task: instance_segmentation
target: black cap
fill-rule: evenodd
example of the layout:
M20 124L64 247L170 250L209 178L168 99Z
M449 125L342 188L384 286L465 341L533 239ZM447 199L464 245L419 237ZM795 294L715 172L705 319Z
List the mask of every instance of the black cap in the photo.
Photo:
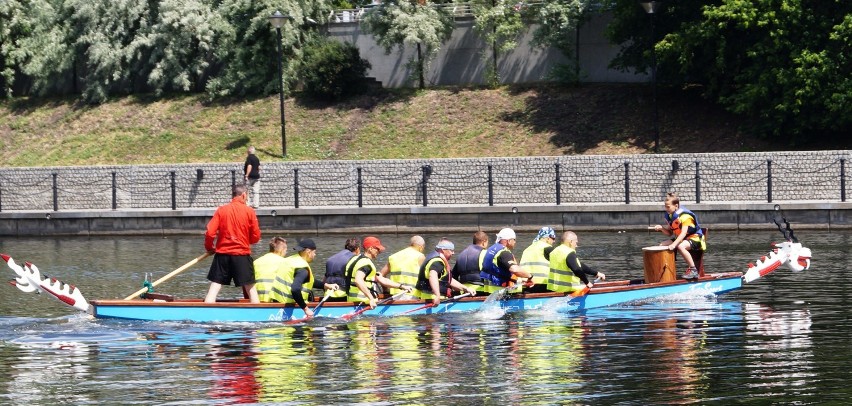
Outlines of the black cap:
M302 251L306 249L312 249L316 250L317 249L316 245L312 239L304 239L300 241L299 241L296 247L295 248L296 251Z

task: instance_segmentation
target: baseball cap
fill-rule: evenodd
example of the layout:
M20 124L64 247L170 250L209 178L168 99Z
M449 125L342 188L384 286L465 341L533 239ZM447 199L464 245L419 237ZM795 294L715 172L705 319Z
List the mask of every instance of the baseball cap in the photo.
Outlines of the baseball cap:
M440 243L436 245L436 249L443 249L454 250L454 244L450 241L441 241Z
M498 240L505 240L516 239L516 235L514 231L510 228L504 228L500 230L500 231L496 236L497 241Z
M382 245L380 240L376 237L372 236L369 236L363 239L363 246L365 249L373 247L377 248L380 251L384 251L385 249L386 248Z
M311 239L304 239L300 241L299 241L296 247L295 248L296 251L302 251L306 249L312 249L316 250L317 248L315 242Z

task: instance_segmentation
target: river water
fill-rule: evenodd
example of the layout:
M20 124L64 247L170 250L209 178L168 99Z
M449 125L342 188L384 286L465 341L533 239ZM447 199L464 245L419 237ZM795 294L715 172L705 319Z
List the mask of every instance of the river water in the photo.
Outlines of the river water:
M796 274L785 268L729 294L716 298L683 296L573 314L539 311L506 314L490 311L430 316L358 319L348 323L330 321L294 327L277 324L203 324L94 320L48 297L22 292L6 284L0 287L0 404L21 405L46 404L234 404L238 403L403 405L422 404L728 404L733 403L778 404L847 403L852 397L848 376L852 352L852 325L849 320L851 232L803 231L796 234L813 252L812 270ZM44 273L80 287L86 298L122 298L139 289L146 272L158 278L203 253L201 237L49 237L0 240L0 252L35 263ZM658 243L658 233L581 233L579 252L584 262L606 273L612 279L642 277L642 247ZM708 272L739 271L769 251L770 243L782 237L777 231L712 232L705 261ZM201 297L206 291L206 261L160 285L156 291L184 297ZM345 235L313 236L319 247L316 265L341 248ZM389 252L405 247L409 236L380 235ZM451 235L459 250L470 241L470 235ZM519 235L518 255L533 235ZM225 287L220 297L237 297L237 288ZM429 235L426 242L433 246L439 236ZM258 244L255 253L265 252L265 245ZM13 272L2 265L8 280ZM387 252L376 261L383 265Z

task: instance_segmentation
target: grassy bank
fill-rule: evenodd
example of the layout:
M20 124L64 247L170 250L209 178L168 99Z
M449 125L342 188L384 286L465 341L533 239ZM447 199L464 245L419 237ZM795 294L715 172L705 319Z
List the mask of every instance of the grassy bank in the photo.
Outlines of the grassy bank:
M288 160L414 158L504 156L543 156L567 154L628 154L654 151L653 106L650 89L643 85L587 85L575 88L544 86L511 86L492 90L468 88L440 88L424 90L385 90L339 104L323 104L291 97L286 102ZM132 96L95 106L77 104L73 99L15 99L0 103L0 142L3 166L35 166L211 162L242 161L246 145L256 145L262 160L282 160L278 96L206 104L200 96L184 96L158 100ZM681 91L662 91L658 97L661 152L720 152L786 149L742 133L740 120L701 100L697 94Z

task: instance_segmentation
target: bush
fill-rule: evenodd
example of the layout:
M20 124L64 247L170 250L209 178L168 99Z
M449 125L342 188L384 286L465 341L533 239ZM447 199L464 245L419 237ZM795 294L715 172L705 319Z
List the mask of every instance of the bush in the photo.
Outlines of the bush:
M366 93L367 85L365 79L367 70L371 68L371 64L366 60L361 58L357 47L348 42L343 43L323 37L319 37L307 44L304 54L301 77L304 81L304 90L307 96L325 100L339 100L351 96Z

